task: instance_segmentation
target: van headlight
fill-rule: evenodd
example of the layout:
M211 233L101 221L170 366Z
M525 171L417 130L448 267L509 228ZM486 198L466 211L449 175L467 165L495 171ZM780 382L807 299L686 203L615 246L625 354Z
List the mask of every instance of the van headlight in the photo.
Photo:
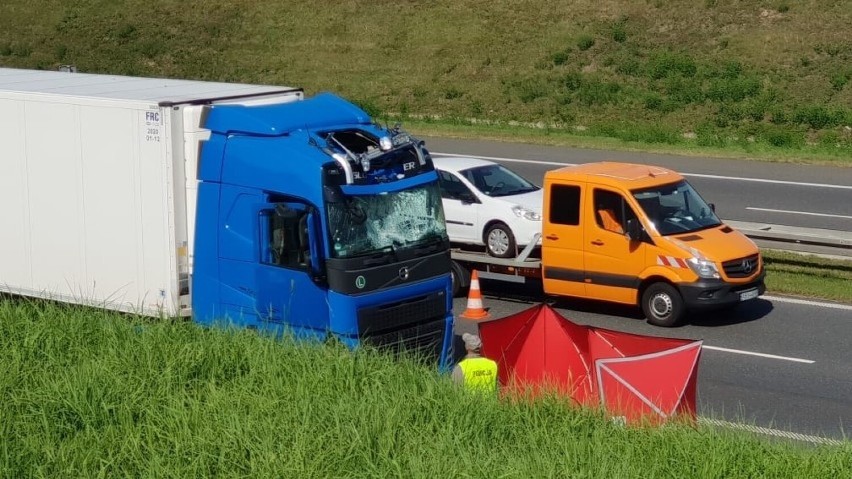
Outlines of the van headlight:
M537 212L518 205L511 208L513 212L517 217L522 217L529 220L534 221L541 221L541 214Z
M697 275L702 278L709 279L716 279L720 278L718 269L715 263L706 259L695 257L687 259L687 263L691 270Z

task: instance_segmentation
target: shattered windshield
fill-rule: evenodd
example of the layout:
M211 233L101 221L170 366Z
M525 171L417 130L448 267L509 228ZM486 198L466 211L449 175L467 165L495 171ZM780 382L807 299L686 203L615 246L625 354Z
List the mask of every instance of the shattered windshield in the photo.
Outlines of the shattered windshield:
M632 192L634 197L642 208L650 221L661 235L670 235L690 232L720 225L720 221L712 209L699 195L687 181Z
M379 252L391 252L407 247L439 241L446 241L447 237L440 192L436 182L405 190L371 195L351 195L340 201L328 203L329 228L332 238L332 258L346 258Z

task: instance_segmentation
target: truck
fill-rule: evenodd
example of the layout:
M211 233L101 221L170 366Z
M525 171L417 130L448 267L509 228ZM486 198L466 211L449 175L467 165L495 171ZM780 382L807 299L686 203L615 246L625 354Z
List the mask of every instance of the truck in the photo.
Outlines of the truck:
M0 68L0 292L154 316L185 316L206 327L221 324L321 340L333 338L353 348L365 345L417 353L445 367L451 356L452 322L451 261L437 177L426 145L397 126L379 125L357 106L329 92L306 98L303 89L262 85Z
M521 282L540 282L545 294L605 301L640 307L649 323L668 328L681 323L688 311L723 309L754 299L765 293L765 271L761 254L754 242L719 219L712 203L707 203L684 177L671 169L648 165L604 161L558 168L545 173L540 233L512 258L496 258L484 252L455 248L452 252L453 291L457 294L470 284L471 271L476 270L479 278Z

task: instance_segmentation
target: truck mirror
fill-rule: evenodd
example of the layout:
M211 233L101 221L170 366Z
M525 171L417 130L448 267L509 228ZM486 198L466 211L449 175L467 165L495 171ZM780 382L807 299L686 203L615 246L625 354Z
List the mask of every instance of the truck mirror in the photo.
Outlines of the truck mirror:
M709 205L708 205L713 212L715 213L716 209L715 204L713 203L709 203Z
M626 236L631 241L640 241L643 236L643 230L641 225L637 219L627 219Z

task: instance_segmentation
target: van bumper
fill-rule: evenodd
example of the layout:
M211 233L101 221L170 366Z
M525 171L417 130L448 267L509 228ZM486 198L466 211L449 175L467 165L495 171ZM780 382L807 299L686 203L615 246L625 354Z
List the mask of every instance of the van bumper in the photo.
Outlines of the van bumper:
M765 271L762 271L756 279L748 283L742 284L733 284L720 280L704 280L692 283L679 284L679 289L687 309L711 309L728 307L744 301L741 295L746 292L757 291L757 296L765 294Z

